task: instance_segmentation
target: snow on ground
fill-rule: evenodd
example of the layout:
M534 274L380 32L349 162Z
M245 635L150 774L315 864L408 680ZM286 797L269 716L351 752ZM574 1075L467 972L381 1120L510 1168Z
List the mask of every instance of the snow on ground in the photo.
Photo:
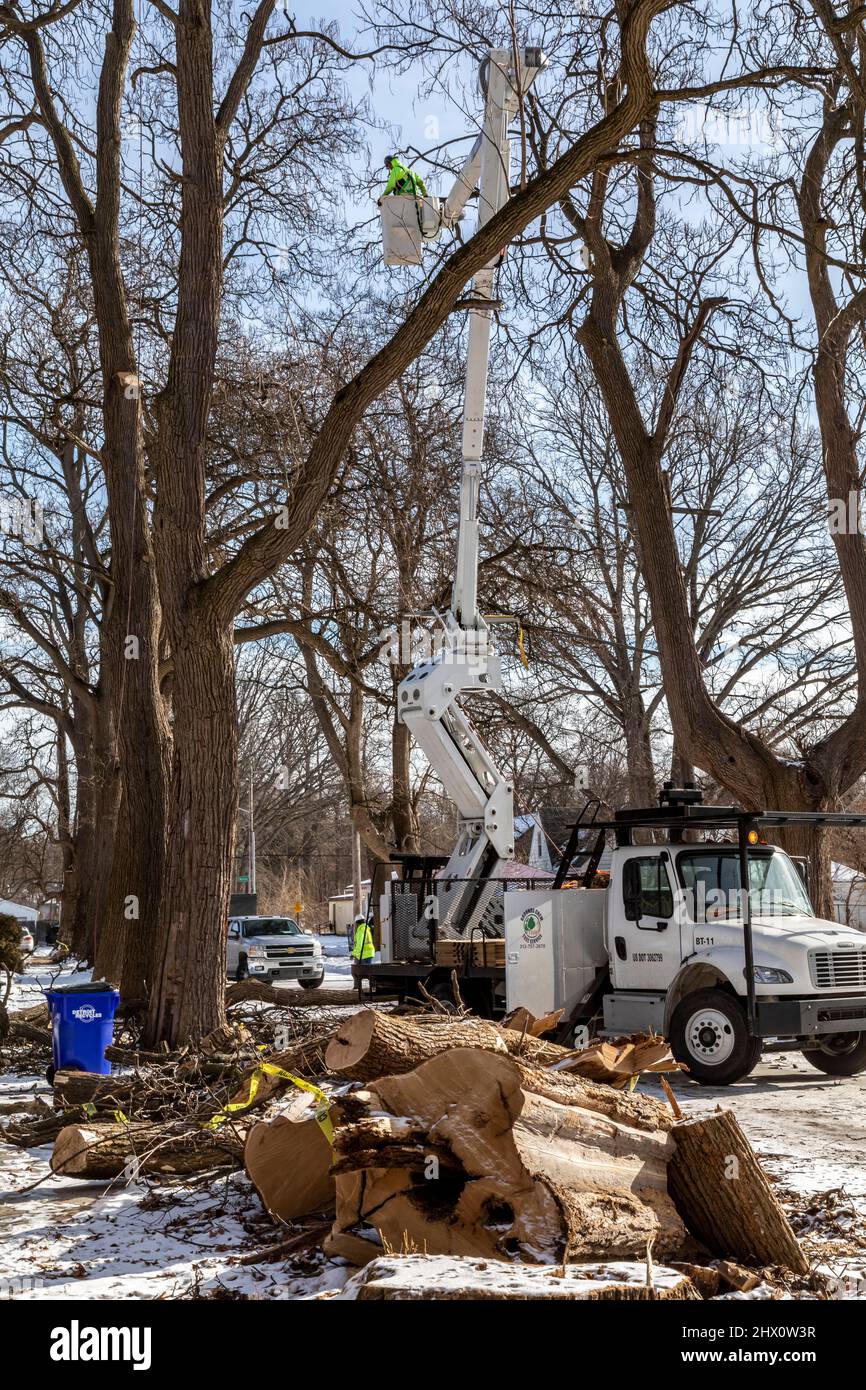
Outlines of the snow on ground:
M0 1296L27 1299L154 1299L188 1297L222 1297L294 1300L341 1288L351 1270L341 1262L326 1260L317 1249L297 1269L287 1271L280 1263L245 1266L233 1262L236 1255L263 1249L280 1238L245 1174L236 1173L195 1186L90 1182L55 1177L47 1170L52 1148L24 1150L0 1146ZM0 1080L0 1101L48 1090L36 1077Z
M231 1297L293 1300L328 1295L342 1288L350 1272L341 1262L328 1260L317 1250L283 1265L239 1266L232 1257L261 1249L281 1238L243 1173L197 1186L88 1183L54 1177L49 1170L50 1148L23 1150L0 1144L0 1296L53 1298ZM813 1070L798 1053L769 1054L749 1079L727 1088L700 1088L678 1074L671 1081L685 1114L710 1114L719 1104L732 1108L770 1174L778 1181L799 1233L826 1269L839 1279L838 1295L866 1299L866 1258L862 1251L866 1196L866 1077L838 1080ZM16 1010L40 1002L44 987L88 978L88 973L51 965L36 955L14 985L9 1007ZM327 961L324 987L352 989L347 939L322 936ZM0 1075L0 1109L36 1096L51 1097L41 1076ZM644 1077L638 1089L663 1099L658 1082ZM288 993L299 988L294 982L283 983Z

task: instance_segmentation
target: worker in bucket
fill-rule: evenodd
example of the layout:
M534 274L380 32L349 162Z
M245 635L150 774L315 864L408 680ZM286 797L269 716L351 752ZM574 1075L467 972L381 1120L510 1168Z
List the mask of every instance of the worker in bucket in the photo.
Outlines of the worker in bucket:
M354 918L354 931L351 951L352 963L351 969L353 980L360 991L362 981L361 968L362 963L372 960L375 952L371 927L363 913Z
M426 186L422 178L398 159L396 155L389 154L385 158L384 163L389 172L388 180L382 196L396 195L400 196L427 197L427 191Z

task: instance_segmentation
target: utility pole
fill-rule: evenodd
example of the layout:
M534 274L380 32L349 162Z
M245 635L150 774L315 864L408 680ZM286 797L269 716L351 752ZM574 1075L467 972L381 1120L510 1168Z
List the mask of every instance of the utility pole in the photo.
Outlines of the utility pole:
M248 890L251 894L255 894L257 890L256 879L256 847L254 817L253 776L251 769L249 776L249 843Z

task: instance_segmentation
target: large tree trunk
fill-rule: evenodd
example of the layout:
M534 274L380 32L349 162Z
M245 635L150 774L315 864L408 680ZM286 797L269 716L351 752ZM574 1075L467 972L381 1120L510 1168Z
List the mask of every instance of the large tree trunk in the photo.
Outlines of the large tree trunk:
M110 711L103 691L88 705L75 700L73 749L76 771L75 867L76 891L68 925L64 924L64 938L77 955L87 955L92 960L98 955L104 926L120 794L120 777L110 730ZM105 976L114 980L120 975Z
M238 739L232 632L200 611L192 617L185 635L173 624L174 757L171 812L160 931L160 952L147 1019L144 1044L154 1045L160 1040L176 1047L225 1025L225 941L231 888L237 796Z
M666 1166L674 1150L664 1108L655 1106L661 1127L651 1130L603 1115L581 1104L587 1085L562 1087L556 1100L549 1095L550 1082L541 1070L522 1066L510 1057L476 1048L459 1048L432 1058L409 1074L382 1078L371 1087L370 1117L336 1129L337 1210L334 1231L327 1248L360 1264L377 1253L376 1239L397 1250L405 1245L432 1253L556 1263L577 1260L643 1257L651 1240L659 1260L679 1251L686 1235L667 1192ZM543 1094L531 1089L536 1074L543 1083Z

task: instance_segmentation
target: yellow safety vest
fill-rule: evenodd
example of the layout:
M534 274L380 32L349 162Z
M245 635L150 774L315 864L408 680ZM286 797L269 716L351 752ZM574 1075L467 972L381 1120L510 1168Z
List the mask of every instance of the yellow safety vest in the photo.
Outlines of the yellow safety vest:
M371 959L375 953L371 929L368 922L357 925L354 936L351 956L358 961Z

